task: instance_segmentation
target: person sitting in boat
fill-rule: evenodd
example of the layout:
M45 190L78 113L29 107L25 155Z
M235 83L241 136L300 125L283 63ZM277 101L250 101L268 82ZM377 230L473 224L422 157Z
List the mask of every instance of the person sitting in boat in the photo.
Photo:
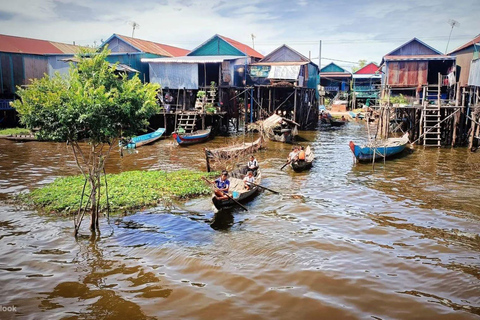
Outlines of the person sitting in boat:
M247 163L247 170L252 171L254 175L255 176L256 176L256 172L259 167L258 163L254 156L252 155L251 154L250 159Z
M299 150L297 146L293 147L292 148L292 152L290 152L289 156L287 158L287 162L291 162L296 160L298 157Z
M345 116L343 115L342 114L341 121L345 122L346 120Z
M245 189L249 190L251 189L253 185L250 183L254 183L255 181L254 174L253 176L253 171L248 171L244 178L243 179Z
M228 171L224 170L219 178L217 178L214 182L217 189L215 191L215 196L220 200L225 199L229 199L228 194L230 183L228 179Z
M305 161L305 156L306 158L304 147L302 146L299 151L298 154L298 160L301 161Z

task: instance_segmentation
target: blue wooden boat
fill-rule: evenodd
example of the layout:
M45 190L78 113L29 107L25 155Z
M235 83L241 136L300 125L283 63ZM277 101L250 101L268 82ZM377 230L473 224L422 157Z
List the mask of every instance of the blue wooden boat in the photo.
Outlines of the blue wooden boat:
M350 141L349 145L352 152L358 161L365 162L369 162L374 160L372 159L378 159L389 158L393 156L397 155L403 151L406 147L406 145L409 141L408 137L408 133L400 138L390 138L384 141L372 142L363 146L354 145L356 144L352 141Z
M182 146L184 146L203 142L209 139L210 137L211 132L211 128L210 127L205 130L201 130L195 131L191 133L179 133L177 132L173 133L173 137L178 144Z
M359 119L361 120L365 118L365 115L362 113L354 113L353 111L349 111L349 115L354 119Z
M165 128L160 128L155 131L150 133L138 136L132 137L128 143L122 147L125 149L130 149L137 148L144 145L151 143L161 138L161 137L165 131Z

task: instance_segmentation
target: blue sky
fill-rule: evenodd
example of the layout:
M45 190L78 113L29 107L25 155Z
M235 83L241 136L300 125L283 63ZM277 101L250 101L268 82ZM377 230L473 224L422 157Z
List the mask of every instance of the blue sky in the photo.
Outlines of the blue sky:
M217 33L252 46L252 33L255 37L255 49L264 55L285 43L318 63L319 41L322 40L322 66L333 61L348 69L361 59L379 63L384 55L411 39L416 37L444 53L451 29L449 19L460 22L453 29L448 49L452 50L480 34L480 0L439 0L435 1L403 0L324 1L294 0L263 1L259 0L232 1L154 0L135 1L129 0L77 1L59 0L0 0L0 33L5 34L87 45L99 44L114 33L132 36L132 27L129 22L134 21L141 26L135 30L135 37L185 48L192 49Z

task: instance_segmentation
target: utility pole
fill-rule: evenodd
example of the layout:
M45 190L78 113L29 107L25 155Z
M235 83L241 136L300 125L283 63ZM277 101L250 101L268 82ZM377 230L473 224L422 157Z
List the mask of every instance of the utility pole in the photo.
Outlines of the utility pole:
M321 68L321 56L322 44L322 40L319 40L319 60L318 65L320 71Z
M253 47L253 49L255 49L255 45L254 40L256 37L253 33L251 35Z

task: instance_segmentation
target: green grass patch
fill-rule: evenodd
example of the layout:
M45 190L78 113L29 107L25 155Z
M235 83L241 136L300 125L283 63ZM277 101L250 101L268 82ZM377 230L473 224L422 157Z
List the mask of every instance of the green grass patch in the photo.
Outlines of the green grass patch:
M8 129L4 129L0 130L0 135L28 135L30 134L30 130L23 128L6 128Z
M211 190L201 177L212 178L219 173L209 173L186 170L180 170L171 172L161 171L132 171L107 175L109 204L112 211L123 211L150 206L154 206L160 202L172 199L190 198L210 194ZM84 180L83 176L59 178L49 185L33 191L25 196L24 201L40 210L53 213L62 213L66 214L76 212L80 204ZM105 180L102 176L100 209L106 210L107 204L105 190ZM86 197L90 194L90 188L87 182L85 192Z

